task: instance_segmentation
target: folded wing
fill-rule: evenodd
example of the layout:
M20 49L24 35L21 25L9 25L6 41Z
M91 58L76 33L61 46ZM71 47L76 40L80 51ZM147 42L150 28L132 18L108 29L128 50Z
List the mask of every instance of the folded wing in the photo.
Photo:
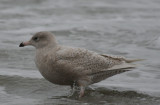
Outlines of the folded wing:
M103 55L105 54L101 55L99 54L85 49L77 48L73 48L63 47L57 51L57 55L56 60L57 58L57 63L62 66L65 66L65 69L62 69L69 72L73 72L77 74L80 74L85 76L89 76L92 80L93 83L98 82L104 79L109 77L123 72L128 71L128 69L133 68L136 66L132 64L129 64L134 61L139 61L137 60L126 60L126 59L122 57Z

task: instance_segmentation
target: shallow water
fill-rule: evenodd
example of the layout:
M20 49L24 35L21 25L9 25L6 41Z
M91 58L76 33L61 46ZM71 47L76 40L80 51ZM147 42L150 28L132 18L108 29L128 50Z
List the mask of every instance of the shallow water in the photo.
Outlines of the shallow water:
M91 105L95 104L106 105L160 105L160 36L160 29L160 2L157 0L120 0L116 1L110 0L22 0L1 0L0 3L0 58L0 105L53 105L57 104L78 105ZM50 31L55 34L59 43L71 46L86 48L97 52L124 56L130 58L141 58L146 60L138 62L139 66L135 70L111 77L99 83L90 86L86 91L86 95L82 99L78 99L76 94L71 97L66 97L71 89L68 87L55 85L50 83L43 78L35 67L34 60L35 50L31 47L19 48L18 46L20 42L28 40L32 35L33 33L44 30Z

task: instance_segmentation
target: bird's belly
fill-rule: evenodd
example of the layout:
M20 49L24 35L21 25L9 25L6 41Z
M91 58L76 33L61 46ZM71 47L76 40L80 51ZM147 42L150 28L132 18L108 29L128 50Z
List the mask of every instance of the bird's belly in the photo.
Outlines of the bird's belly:
M57 68L54 69L54 68L51 70L50 70L46 68L47 69L43 68L45 69L39 69L39 70L41 74L44 78L52 83L60 85L72 85L73 83L73 81L62 74L58 72L56 72L57 70Z

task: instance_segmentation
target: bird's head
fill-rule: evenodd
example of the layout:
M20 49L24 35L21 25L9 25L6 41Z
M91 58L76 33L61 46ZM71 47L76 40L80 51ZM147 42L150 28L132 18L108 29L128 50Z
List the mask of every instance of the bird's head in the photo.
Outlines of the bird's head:
M51 32L43 31L41 32L39 32L33 35L33 36L29 41L23 42L18 46L21 47L22 47L30 45L35 47L37 49L43 48L49 46L47 47L52 47L56 46L56 41L54 36Z

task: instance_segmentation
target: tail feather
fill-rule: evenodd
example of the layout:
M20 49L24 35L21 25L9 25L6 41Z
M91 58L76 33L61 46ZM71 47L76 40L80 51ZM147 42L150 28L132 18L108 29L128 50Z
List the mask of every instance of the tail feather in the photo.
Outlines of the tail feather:
M127 63L137 62L138 61L142 61L146 59L131 59L131 60L124 58L126 57L119 56L115 56L111 55L101 54L101 56L113 59L117 60L124 61Z
M119 65L114 65L113 67L106 69L108 70L112 70L125 69L135 68L137 66L135 64L123 63Z
M133 62L142 61L146 59L133 59L131 60L125 59L123 60L127 63L131 63Z
M112 60L116 62L120 62L118 65L118 63L104 70L104 69L96 73L93 73L88 76L90 77L92 81L91 84L94 83L96 83L105 79L124 72L130 71L131 68L135 68L138 67L134 64L130 64L133 62L145 60L143 59L137 59L129 60L122 57L116 57L104 55L101 55L108 58L111 58L108 60Z

